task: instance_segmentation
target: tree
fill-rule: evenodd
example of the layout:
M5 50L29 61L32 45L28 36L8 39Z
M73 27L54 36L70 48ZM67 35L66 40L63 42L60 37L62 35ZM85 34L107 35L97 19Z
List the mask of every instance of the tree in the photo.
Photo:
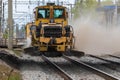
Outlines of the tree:
M104 2L103 0L101 4L104 5L113 5L113 0L105 0Z
M77 0L73 9L74 18L76 18L84 14L88 13L88 11L95 9L97 5L97 1L95 0Z

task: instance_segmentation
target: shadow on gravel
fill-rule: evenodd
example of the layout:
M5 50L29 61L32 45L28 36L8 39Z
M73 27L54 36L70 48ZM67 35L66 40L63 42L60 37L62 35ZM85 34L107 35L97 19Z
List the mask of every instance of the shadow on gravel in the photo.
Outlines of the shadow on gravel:
M96 63L84 62L85 63L95 67L96 65L96 67L99 66L99 67L102 66L109 68L109 69L116 70L120 72L120 70L117 69L120 67L120 65L115 64L111 63L98 63L100 62Z
M12 55L8 53L5 51L0 51L0 59L7 63L9 65L14 68L19 69L20 63L18 62L20 62L19 58L14 55Z
M32 65L36 66L47 67L51 67L47 65L46 62L42 61L36 61L28 59L22 59L22 58L15 55L9 53L5 51L0 51L0 59L7 63L8 65L14 68L19 70L24 66L34 66ZM68 68L71 66L67 63L65 62L59 62L61 63L58 62L59 65L62 66L67 69ZM74 69L78 70L79 69L75 69L77 68L73 66ZM26 67L25 69L27 69ZM28 70L29 70L29 69L28 68Z
M31 60L22 59L19 57L15 55L9 53L5 51L0 51L0 59L5 62L10 66L14 68L19 70L22 65L31 65L29 66L34 65L38 65L42 64L42 62Z

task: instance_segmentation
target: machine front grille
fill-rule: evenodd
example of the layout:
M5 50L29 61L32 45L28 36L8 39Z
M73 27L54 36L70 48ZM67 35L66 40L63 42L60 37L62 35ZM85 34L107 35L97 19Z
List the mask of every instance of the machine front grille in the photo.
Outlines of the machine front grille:
M58 26L45 26L44 29L44 37L53 37L58 38L62 36L62 27Z

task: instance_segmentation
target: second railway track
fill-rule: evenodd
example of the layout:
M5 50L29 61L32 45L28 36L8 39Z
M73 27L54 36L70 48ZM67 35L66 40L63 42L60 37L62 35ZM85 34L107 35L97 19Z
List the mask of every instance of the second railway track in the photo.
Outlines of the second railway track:
M105 72L101 70L91 66L83 62L72 59L66 56L64 56L64 58L75 64L84 68L102 77L106 80L118 80L120 79L116 77Z

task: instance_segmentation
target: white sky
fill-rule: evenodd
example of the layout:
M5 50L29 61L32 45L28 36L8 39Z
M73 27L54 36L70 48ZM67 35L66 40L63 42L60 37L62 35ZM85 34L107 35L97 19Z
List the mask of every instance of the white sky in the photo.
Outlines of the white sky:
M70 3L74 3L75 0L59 0L60 2L63 1L69 1ZM17 1L41 1L43 0L15 0ZM54 1L58 1L56 0L46 0L44 1L49 1L53 2ZM7 0L3 0L3 2L9 1ZM16 1L14 0L12 0L14 1Z
M26 16L29 16L30 14L33 14L33 10L38 4L35 5L30 5L30 9L28 8L28 5L22 5L22 4L18 4L16 5L16 9L15 9L15 4L13 5L13 14L15 18L15 16L17 17L18 16L18 19L14 19L17 20L17 21L14 22L18 22L20 24L21 22L29 21L30 20L29 17ZM75 0L59 0L61 2L61 1L66 1L67 3L64 4L68 4L71 3L74 4L74 2ZM22 1L42 1L42 0L16 0L16 1L21 1L22 2ZM5 14L5 18L7 19L7 5L5 6L6 9L5 10L5 12L6 14ZM57 0L45 0L47 2L47 1L51 1L51 2L57 1ZM3 2L9 1L8 0L3 0ZM27 13L19 13L19 12L27 12ZM22 20L21 17L25 19L25 21ZM15 0L12 0L13 2L15 2ZM18 12L16 13L16 11ZM68 2L70 2L68 3ZM18 15L18 14L20 14Z
M17 4L17 6L15 10L15 5L13 5L13 13L15 17L15 14L19 14L14 11L17 10L18 12L28 12L26 14L24 14L24 16L23 16L23 14L20 15L16 15L21 17L25 17L25 19L29 21L30 19L26 17L29 16L29 14L32 14L33 11L33 8L35 8L37 6L37 4L36 5L30 5L30 9L28 9L28 5L20 5L20 4ZM75 0L59 0L61 2L61 1L66 1L67 3L64 4L68 4L71 3L74 4ZM16 0L16 1L42 1L42 0ZM51 1L51 2L57 1L57 0L45 0L45 1ZM8 1L8 0L3 0L3 2ZM18 17L18 20L20 21ZM15 0L13 0L14 2ZM7 16L7 14L5 16ZM21 21L23 21L22 19ZM115 0L112 1L115 1ZM7 8L7 5L6 8ZM68 3L68 2L70 2ZM7 11L5 13L7 12ZM117 0L116 0L117 1ZM17 21L18 22L18 21Z

